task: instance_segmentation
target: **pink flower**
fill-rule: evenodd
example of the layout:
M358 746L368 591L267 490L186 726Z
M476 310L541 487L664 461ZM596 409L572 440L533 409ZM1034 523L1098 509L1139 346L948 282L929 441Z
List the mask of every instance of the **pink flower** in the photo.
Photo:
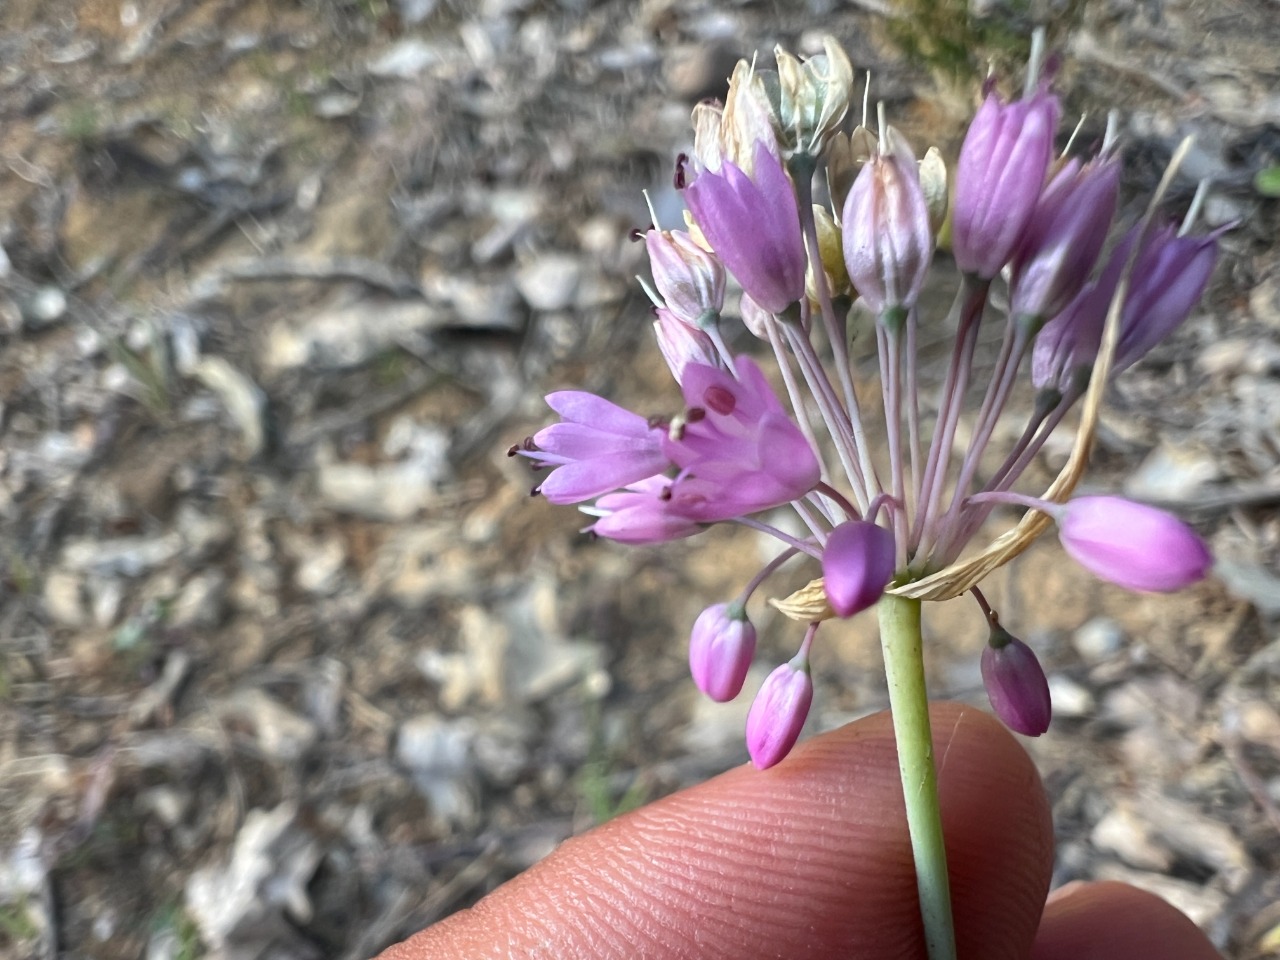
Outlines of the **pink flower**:
M704 529L700 523L672 512L670 498L670 479L660 475L629 484L627 489L600 497L593 506L580 508L585 512L600 518L587 530L601 537L631 544L650 544L690 537Z
M691 633L689 656L692 675L700 690L716 702L726 702L733 699L740 693L755 652L757 634L740 604L719 603L706 608L696 620Z
M895 571L896 557L894 538L891 531L872 522L853 520L840 524L832 531L823 550L822 560L824 587L829 603L838 616L848 618L876 604Z
M651 426L646 419L591 393L576 391L563 391L547 394L546 401L564 420L540 430L532 439L533 449L514 449L515 453L531 458L539 465L556 467L538 488L551 503L563 504L582 502L660 473L671 465L662 450L662 428Z
M1052 711L1051 698L1046 676L1034 652L1024 643L1000 627L995 627L981 657L981 670L988 697L994 712L1010 729L1027 736L1041 736L1049 727Z
M1201 538L1183 522L1159 509L1113 496L1088 496L1071 500L1058 511L1059 537L1066 552L1077 562L1101 579L1134 591L1169 592L1181 589L1204 578L1212 565L1212 556Z
M808 714L812 702L813 686L807 662L803 657L797 657L790 662L779 666L766 678L749 711L746 730L747 745L753 764L759 769L766 769L780 762L795 745Z
M671 486L671 509L682 516L704 523L725 520L778 506L806 495L821 477L821 465L805 437L788 416L757 365L747 357L737 357L735 362L740 379L717 367L694 363L684 366L682 387L687 407L687 424L662 439L663 453L682 470Z
M742 169L726 159L718 172L703 171L684 191L687 204L699 228L721 261L748 294L772 313L780 313L804 296L806 260L795 193L781 164L764 143L757 143L754 160L754 175L749 177Z

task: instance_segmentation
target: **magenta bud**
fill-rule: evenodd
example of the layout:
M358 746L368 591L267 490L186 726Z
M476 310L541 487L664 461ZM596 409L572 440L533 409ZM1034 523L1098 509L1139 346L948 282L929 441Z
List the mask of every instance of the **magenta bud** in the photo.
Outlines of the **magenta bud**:
M686 232L651 229L644 235L655 285L667 306L675 315L687 323L696 324L705 313L719 313L723 306L726 279L723 266L717 258L694 242Z
M1212 557L1206 545L1190 527L1167 512L1149 506L1113 496L1088 496L1070 500L1058 515L1059 537L1066 552L1077 562L1099 578L1133 591L1169 592L1181 589L1204 578L1212 565Z
M1118 158L1104 157L1083 165L1076 160L1069 161L1047 185L1037 201L1033 215L1013 260L1010 294L1010 306L1013 316L1031 321L1033 330L1061 311L1084 286L1100 255L1116 208L1120 169Z
M713 700L720 702L732 700L740 693L755 652L756 632L740 603L731 604L721 603L708 607L699 615L692 629L689 654L691 673L699 689Z
M813 686L807 662L801 655L776 668L764 681L749 711L746 729L747 746L753 763L758 769L766 769L783 760L796 743L808 714L812 702Z
M896 308L910 308L919 296L932 258L933 242L928 205L921 186L918 164L906 139L890 126L879 152L864 164L847 197L842 214L842 246L847 271L855 289L877 316Z
M1005 104L994 91L990 92L971 124L958 157L952 227L953 252L959 269L986 279L994 278L1011 258L1035 210L1051 160L1060 108L1057 98L1042 88L1030 98Z
M895 571L896 555L894 539L891 531L872 522L852 519L837 526L831 533L824 548L822 561L824 586L828 601L838 616L848 618L876 604Z
M1040 736L1049 728L1052 711L1050 693L1046 676L1034 652L1024 643L999 626L992 627L990 640L981 657L981 670L985 687L994 712L1011 730L1027 736Z
M780 313L804 296L806 259L795 192L780 162L761 141L756 146L753 178L727 159L718 172L704 171L683 191L688 207L707 241L747 294L771 313Z

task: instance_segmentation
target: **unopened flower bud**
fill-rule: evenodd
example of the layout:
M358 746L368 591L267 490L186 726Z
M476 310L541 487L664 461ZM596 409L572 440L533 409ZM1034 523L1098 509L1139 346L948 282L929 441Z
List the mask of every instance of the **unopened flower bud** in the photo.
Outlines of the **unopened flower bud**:
M958 158L952 228L952 248L959 269L986 279L994 278L1011 258L1032 215L1048 171L1060 109L1057 98L1042 88L1030 98L1005 104L994 91L990 92L971 124Z
M1135 263L1123 314L1113 373L1118 373L1137 362L1181 324L1199 301L1216 263L1218 231L1206 236L1177 236L1171 226L1155 232L1144 246Z
M716 257L701 247L685 231L662 231L653 228L644 235L655 285L668 308L686 322L696 324L705 313L719 313L723 306L726 280L724 268Z
M814 204L813 211L822 265L828 282L828 291L832 297L847 295L851 292L851 286L844 259L841 232L827 206ZM811 264L806 276L806 292L815 303L819 298Z
M687 203L705 239L745 291L769 312L780 313L804 295L806 260L795 193L782 165L763 144L756 144L754 179L727 159L718 174L705 170L684 190Z
M1116 157L1105 157L1083 165L1074 158L1065 165L1043 190L1013 261L1010 300L1011 313L1034 334L1049 319L1059 313L1084 286L1102 250L1117 203L1120 165Z
M870 521L850 520L837 526L831 533L824 548L822 560L824 589L832 609L838 616L848 618L876 604L894 573L897 562L893 532Z
M1027 736L1040 736L1049 728L1052 710L1050 693L1045 672L1031 648L996 624L981 657L981 671L988 698L995 713L1010 729Z
M802 654L775 669L764 681L749 711L746 728L747 745L753 764L759 769L766 769L780 762L794 746L802 729L812 703L813 685L807 660Z
M666 308L658 308L656 312L657 319L653 323L659 348L676 382L682 384L684 368L691 363L717 366L721 364L719 355L710 336L703 330L687 322Z
M1212 557L1206 545L1192 529L1171 514L1153 507L1113 496L1087 496L1071 500L1057 512L1060 541L1069 556L1099 578L1134 591L1169 592L1181 589L1204 578L1212 565Z
M848 195L842 215L843 252L848 274L856 290L878 317L890 310L907 310L917 301L932 257L933 243L928 205L921 187L918 165L906 139L890 126L877 154L864 165Z
M689 654L691 673L699 689L713 700L720 702L732 700L740 693L755 652L756 632L740 603L730 604L720 603L707 608L699 615L692 629Z

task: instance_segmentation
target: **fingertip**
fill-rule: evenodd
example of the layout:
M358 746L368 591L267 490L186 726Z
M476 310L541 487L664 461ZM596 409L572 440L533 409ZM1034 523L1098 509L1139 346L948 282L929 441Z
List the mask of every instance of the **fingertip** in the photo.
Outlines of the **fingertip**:
M1032 960L1221 960L1221 955L1189 918L1157 896L1122 882L1074 883L1057 891L1047 904L1032 952Z
M472 909L420 934L390 958L533 956L707 960L785 955L798 957L923 956L924 949L891 720L881 713L804 743L784 762L764 773L745 766L609 823L571 842ZM1033 764L1001 724L972 708L942 703L931 710L946 842L961 957L1025 959L1039 920L1052 862L1049 810Z

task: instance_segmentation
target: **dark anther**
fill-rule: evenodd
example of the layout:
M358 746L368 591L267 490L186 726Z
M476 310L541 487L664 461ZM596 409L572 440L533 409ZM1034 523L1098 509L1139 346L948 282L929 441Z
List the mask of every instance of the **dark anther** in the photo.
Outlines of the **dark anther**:
M523 449L529 452L533 452L539 450L532 436L527 436L523 442Z
M637 227L628 232L628 236L631 241L636 242L641 241L644 239L646 231Z
M664 502L670 501L673 495L671 486L666 486L659 495L659 499Z
M688 161L688 155L682 152L677 156L674 175L674 185L677 190L683 190L686 186L686 177L685 166Z
M521 448L522 444L514 444L509 447L507 454L508 457L515 457Z
M666 428L669 424L669 419L664 415L652 415L647 420L647 426L651 429Z
M687 423L696 423L706 418L706 409L699 407L688 408L685 415L685 419Z
M534 497L538 496L541 492L540 485L536 485L530 489L530 496Z

